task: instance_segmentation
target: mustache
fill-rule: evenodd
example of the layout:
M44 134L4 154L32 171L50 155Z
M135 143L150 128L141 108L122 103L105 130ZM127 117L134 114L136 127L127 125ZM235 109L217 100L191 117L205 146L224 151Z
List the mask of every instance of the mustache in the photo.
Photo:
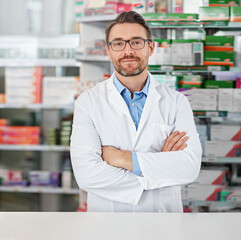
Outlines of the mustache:
M140 58L132 56L126 56L124 57L120 59L119 58L119 62L123 60L131 59L136 60L140 60Z

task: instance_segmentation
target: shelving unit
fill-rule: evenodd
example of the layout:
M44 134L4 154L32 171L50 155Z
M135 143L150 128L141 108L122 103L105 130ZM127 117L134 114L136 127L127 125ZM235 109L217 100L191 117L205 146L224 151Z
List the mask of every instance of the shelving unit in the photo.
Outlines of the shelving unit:
M52 145L46 145L46 130L49 128L59 128L62 115L73 114L74 103L68 104L45 104L41 103L35 104L26 104L16 103L12 104L4 103L0 103L1 118L20 118L30 117L30 113L35 114L37 124L41 127L41 144L37 145L26 145L0 144L0 158L3 169L22 170L24 175L30 170L38 170L51 172L63 172L63 157L70 152L70 146ZM44 76L69 76L73 73L75 74L80 71L82 64L76 60L72 54L77 45L71 45L77 43L76 38L76 33L71 40L72 36L66 35L46 37L30 37L26 40L34 44L29 44L29 51L33 51L33 54L22 54L26 50L17 44L20 38L21 43L25 42L24 37L22 36L9 37L0 38L0 48L2 42L9 42L5 39L10 39L10 48L16 44L16 49L21 49L16 54L20 53L22 58L18 58L11 56L11 58L0 58L0 65L1 71L6 67L10 68L15 67L17 68L42 67ZM78 203L78 196L80 192L73 181L74 188L68 188L38 187L32 186L28 187L16 186L0 186L0 194L3 200L5 195L10 198L15 195L25 199L25 193L29 193L27 199L37 199L35 208L39 211L59 211L63 206L62 201L66 200L70 204L63 207L69 211L77 211ZM35 58L40 55L46 54L46 58ZM12 199L13 203L16 200Z

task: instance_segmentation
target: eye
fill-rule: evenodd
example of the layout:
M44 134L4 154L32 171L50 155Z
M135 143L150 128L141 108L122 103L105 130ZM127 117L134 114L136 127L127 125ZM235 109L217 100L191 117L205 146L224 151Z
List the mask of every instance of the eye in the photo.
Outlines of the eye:
M134 40L130 43L133 45L141 45L141 40Z
M112 43L114 47L118 47L123 46L123 41L116 41Z

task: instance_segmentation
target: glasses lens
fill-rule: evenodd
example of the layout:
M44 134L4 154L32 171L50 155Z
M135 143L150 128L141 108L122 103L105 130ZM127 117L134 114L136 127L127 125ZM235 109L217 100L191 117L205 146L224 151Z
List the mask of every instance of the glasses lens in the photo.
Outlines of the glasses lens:
M112 49L116 51L120 51L124 49L125 45L125 41L121 40L116 40L111 42Z
M140 49L144 48L145 41L143 40L145 39L134 39L130 41L130 44L133 49Z

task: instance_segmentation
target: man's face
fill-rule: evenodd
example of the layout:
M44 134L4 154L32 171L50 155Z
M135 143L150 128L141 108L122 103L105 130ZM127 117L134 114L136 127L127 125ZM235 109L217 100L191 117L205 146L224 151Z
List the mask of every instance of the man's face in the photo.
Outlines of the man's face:
M154 50L154 44L152 41L151 43L145 42L145 48L136 50L130 47L129 43L127 43L125 49L121 51L113 51L111 46L107 47L107 53L109 58L113 63L116 71L123 76L127 77L139 75L141 73L146 69L148 63L148 59L152 54ZM142 25L135 23L124 23L122 24L117 24L112 27L109 36L109 42L116 40L129 40L139 38L148 39L147 34L145 29Z

